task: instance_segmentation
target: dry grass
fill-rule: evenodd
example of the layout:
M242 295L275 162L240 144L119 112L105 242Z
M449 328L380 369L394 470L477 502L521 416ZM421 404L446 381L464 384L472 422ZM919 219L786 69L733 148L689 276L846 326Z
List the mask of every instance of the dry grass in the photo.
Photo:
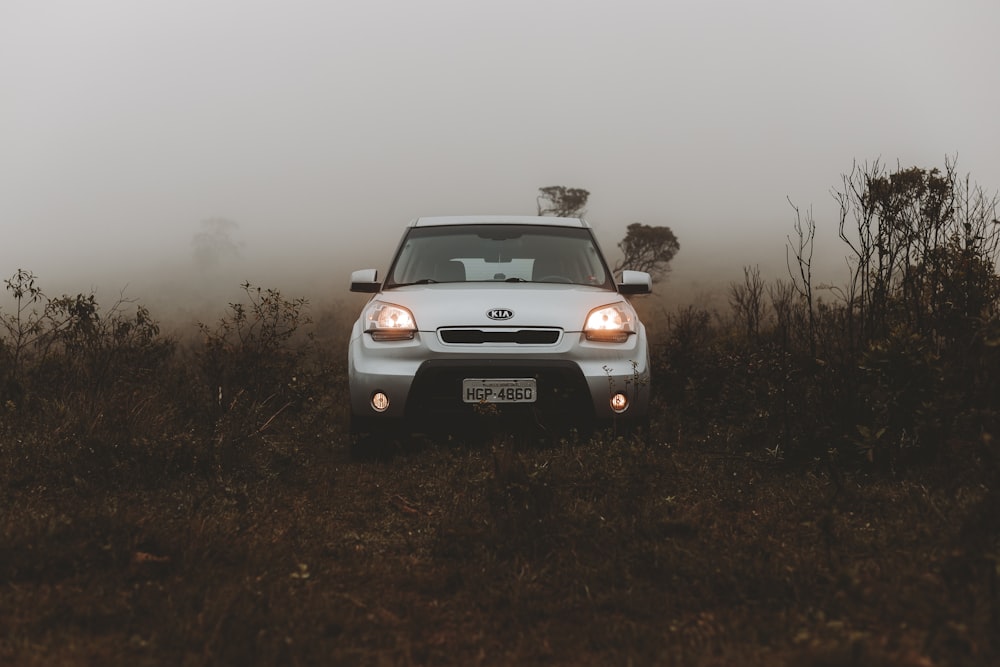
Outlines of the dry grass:
M993 664L1000 656L996 526L979 520L987 493L974 469L936 478L925 472L894 480L783 470L779 464L712 451L711 443L678 443L659 436L649 444L604 438L539 447L512 442L420 443L388 459L362 463L348 461L346 442L336 432L304 442L254 442L271 455L252 470L175 473L146 488L141 479L110 484L28 464L34 443L5 443L0 554L0 663L21 665L160 664L364 664L962 665Z

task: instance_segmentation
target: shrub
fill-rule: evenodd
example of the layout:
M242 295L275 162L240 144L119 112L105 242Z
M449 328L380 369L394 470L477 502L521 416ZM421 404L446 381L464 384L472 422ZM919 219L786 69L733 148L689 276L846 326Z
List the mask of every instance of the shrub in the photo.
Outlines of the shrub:
M165 432L178 428L165 382L174 351L174 342L160 336L159 327L146 308L122 297L103 310L94 294L45 298L32 273L20 270L6 284L14 296L15 312L0 315L7 335L3 341L6 382L4 390L4 427L22 447L37 447L51 465L64 461L66 469L87 479L122 479L117 470L133 467L163 445ZM37 443L31 436L43 435Z
M868 460L886 469L915 460L931 460L937 452L942 436L942 417L950 411L943 403L951 401L943 393L941 358L933 340L924 334L900 326L893 329L885 339L874 343L861 359L862 381L857 390L864 396L863 412L857 416L858 450Z
M199 393L205 397L210 414L215 414L213 444L216 456L225 461L234 462L247 459L249 441L271 428L280 415L301 405L309 379L304 363L312 349L313 334L303 332L301 328L311 323L306 311L308 303L304 298L285 299L278 290L260 288L247 282L241 286L247 297L247 303L231 303L227 314L213 328L201 322L199 328L203 336L203 345L197 356L203 384Z

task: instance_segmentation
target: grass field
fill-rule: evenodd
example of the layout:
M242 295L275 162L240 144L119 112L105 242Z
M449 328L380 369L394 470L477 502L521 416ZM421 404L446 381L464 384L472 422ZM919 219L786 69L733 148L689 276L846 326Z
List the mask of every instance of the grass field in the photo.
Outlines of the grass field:
M13 665L306 664L411 665L989 665L1000 660L996 492L989 493L977 468L917 471L894 479L786 468L778 460L752 458L664 432L656 424L649 442L598 437L541 446L496 435L474 443L416 441L406 450L376 461L349 461L346 440L335 428L303 438L258 436L253 464L156 471L125 457L101 472L46 464L46 442L3 441L0 520L0 663Z

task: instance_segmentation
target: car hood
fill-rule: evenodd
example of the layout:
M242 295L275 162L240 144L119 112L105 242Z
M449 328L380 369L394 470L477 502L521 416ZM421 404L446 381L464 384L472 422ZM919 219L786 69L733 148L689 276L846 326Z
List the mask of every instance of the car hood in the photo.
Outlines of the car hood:
M412 312L419 331L432 331L445 327L557 327L567 331L580 331L591 309L625 300L619 293L595 287L576 285L529 283L443 283L439 284L399 287L384 291L376 296L378 300L406 307ZM495 310L509 311L510 317L506 319L493 319L487 314Z

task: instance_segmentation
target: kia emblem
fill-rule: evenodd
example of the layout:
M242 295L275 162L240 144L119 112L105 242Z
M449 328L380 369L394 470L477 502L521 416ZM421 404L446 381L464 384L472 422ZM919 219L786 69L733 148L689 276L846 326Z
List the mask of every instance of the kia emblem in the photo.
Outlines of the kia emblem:
M494 308L486 312L488 318L495 320L507 320L512 318L514 314L512 310L505 308Z

